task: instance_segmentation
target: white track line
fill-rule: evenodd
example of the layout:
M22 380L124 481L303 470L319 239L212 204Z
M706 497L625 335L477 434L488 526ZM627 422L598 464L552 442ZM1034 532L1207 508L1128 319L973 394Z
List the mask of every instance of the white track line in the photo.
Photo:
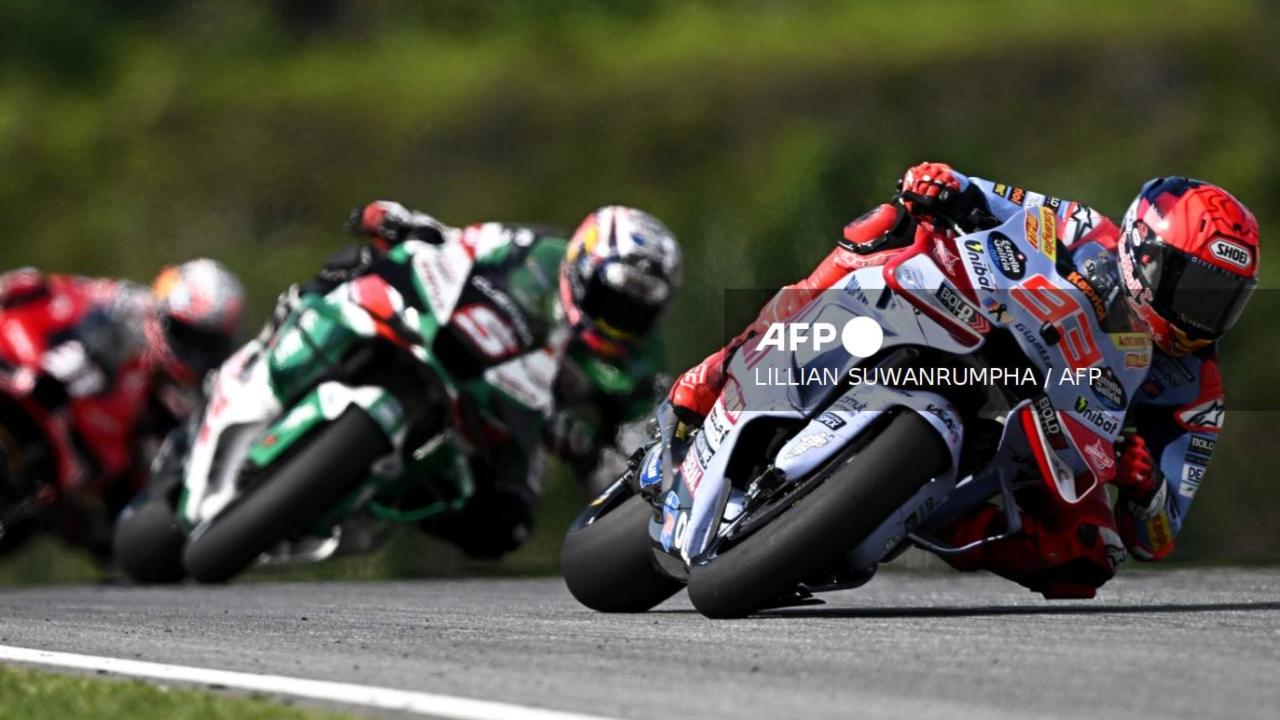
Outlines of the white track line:
M607 720L598 716L542 709L512 704L371 686L202 668L23 648L0 645L0 660L31 664L105 672L135 677L264 692L366 707L462 720Z

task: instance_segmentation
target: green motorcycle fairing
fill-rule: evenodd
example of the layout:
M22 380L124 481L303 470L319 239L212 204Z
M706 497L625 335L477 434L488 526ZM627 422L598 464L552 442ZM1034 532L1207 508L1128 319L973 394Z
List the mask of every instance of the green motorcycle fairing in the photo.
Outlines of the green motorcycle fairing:
M449 325L439 321L437 311L452 313L456 308L440 300L438 263L447 250L419 247L422 243L407 243L394 249L380 264L385 280L356 279L323 296L304 296L274 336L266 352L271 390L286 408L255 441L246 458L257 469L266 469L294 447L354 404L369 414L392 442L394 462L376 464L367 479L319 523L322 527L363 506L383 520L406 522L461 509L473 493L474 483L466 458L473 451L461 432L447 431L414 448L403 447L407 432L405 408L388 390L374 385L351 387L325 378L358 344L372 341L389 324L378 320L379 312L362 306L356 286L382 285L375 291L386 295L413 342L407 349L439 378L455 403L466 407L476 423L505 427L522 447L536 445L550 400L549 389L557 360L544 348L528 348L525 354L487 367L481 375L458 380L436 356L432 344ZM546 331L553 323L555 269L563 249L563 243L541 242L530 253L499 246L475 261L471 273L500 276L533 331L532 344L544 344ZM432 501L406 510L398 502L407 478L432 478Z

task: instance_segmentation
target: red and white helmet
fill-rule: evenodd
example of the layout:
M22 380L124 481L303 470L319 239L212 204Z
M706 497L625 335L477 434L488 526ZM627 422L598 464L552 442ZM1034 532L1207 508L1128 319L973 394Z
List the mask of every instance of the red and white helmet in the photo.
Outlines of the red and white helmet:
M1216 340L1235 324L1256 287L1260 261L1258 224L1251 211L1221 187L1185 177L1174 176L1149 180L1125 213L1118 250L1121 276L1131 308L1151 327L1156 346L1177 356L1202 348Z
M201 258L164 268L154 281L152 289L164 342L172 361L170 370L181 379L190 380L197 379L220 364L230 355L240 329L245 301L244 289L237 277L221 264L213 260Z
M682 267L680 246L669 229L654 216L636 209L618 206L608 206L595 211L582 222L570 240L560 272L560 300L567 319L579 339L598 352L615 355L623 353L627 345L646 335L654 326L680 284Z

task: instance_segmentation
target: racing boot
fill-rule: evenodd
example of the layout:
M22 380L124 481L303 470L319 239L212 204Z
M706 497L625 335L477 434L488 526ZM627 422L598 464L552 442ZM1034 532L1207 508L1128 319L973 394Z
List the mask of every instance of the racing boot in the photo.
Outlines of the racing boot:
M1096 493L1070 509L1058 506L1046 498L1023 504L1022 529L1013 536L989 543L960 554L943 556L944 560L960 571L987 570L1020 584L1050 599L1086 599L1094 597L1097 589L1111 578L1124 558L1124 549L1104 493ZM955 547L1004 532L1003 509L988 504L939 531L938 537Z

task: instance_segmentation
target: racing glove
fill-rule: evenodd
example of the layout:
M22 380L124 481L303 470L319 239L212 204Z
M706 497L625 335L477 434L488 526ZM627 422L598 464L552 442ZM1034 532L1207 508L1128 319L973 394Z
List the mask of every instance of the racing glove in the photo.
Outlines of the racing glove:
M444 239L444 225L427 214L409 210L399 203L388 201L377 201L353 210L348 219L345 228L349 234L380 239L391 245L396 245L408 240L418 240L433 244L441 244Z
M912 213L923 211L949 220L967 232L988 229L999 225L999 220L991 213L981 189L947 164L925 162L910 168L898 183L903 205Z
M1156 489L1158 473L1154 459L1146 442L1140 435L1134 433L1125 436L1118 445L1120 454L1118 471L1113 482L1131 497L1140 498L1146 496Z
M898 183L898 189L904 194L910 210L912 201L923 201L923 205L928 206L947 202L954 194L961 191L962 185L960 178L948 164L925 162L909 168Z

